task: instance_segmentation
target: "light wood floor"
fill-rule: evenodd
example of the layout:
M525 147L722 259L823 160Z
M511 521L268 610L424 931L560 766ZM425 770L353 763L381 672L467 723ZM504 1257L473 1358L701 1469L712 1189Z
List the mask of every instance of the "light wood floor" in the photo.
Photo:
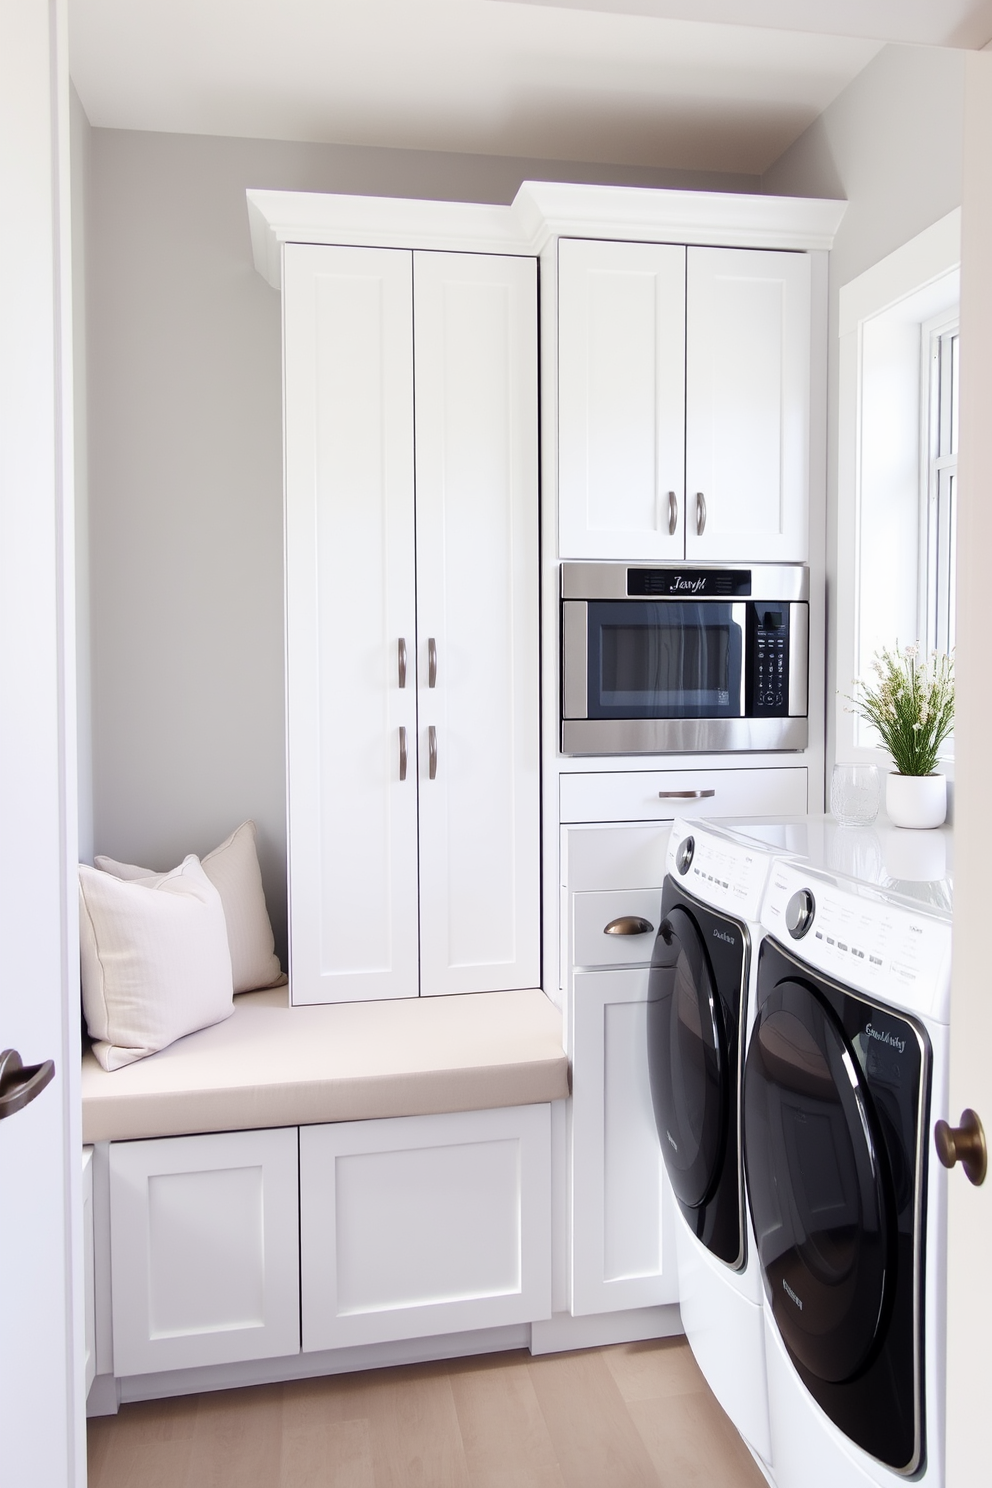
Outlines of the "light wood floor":
M536 1358L524 1353L501 1354L123 1406L117 1416L89 1422L89 1488L697 1488L763 1488L764 1480L706 1385L684 1340L674 1338Z

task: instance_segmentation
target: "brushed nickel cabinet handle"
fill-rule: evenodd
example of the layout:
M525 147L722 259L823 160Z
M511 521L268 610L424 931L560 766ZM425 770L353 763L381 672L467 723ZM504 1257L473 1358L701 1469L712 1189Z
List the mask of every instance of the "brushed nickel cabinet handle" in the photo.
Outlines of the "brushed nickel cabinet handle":
M437 735L435 726L431 725L428 731L429 753L429 776L430 780L436 779L438 758L437 741Z
M635 916L623 916L613 920L604 927L604 934L615 936L634 936L651 933L655 927L643 917Z
M401 690L406 688L407 672L407 647L405 638L401 637L398 641L398 685Z
M437 649L435 637L428 638L428 687L432 689L435 688L437 679Z
M678 516L678 503L675 491L668 491L668 508L669 514L668 527L669 535L674 536L677 530Z
M707 514L706 500L703 492L696 492L696 523L697 535L702 535L705 529Z
M28 1105L53 1079L55 1071L54 1061L48 1060L34 1066L24 1067L19 1054L16 1050L8 1049L0 1052L0 1119L10 1117Z
M407 732L405 726L399 726L399 781L406 781L408 760L407 751Z
M689 800L713 798L716 793L715 787L710 789L658 791L659 799Z

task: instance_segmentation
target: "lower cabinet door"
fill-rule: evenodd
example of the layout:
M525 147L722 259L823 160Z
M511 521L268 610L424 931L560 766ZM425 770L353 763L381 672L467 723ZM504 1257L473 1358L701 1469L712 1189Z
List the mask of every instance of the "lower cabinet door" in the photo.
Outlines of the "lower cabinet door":
M291 1354L299 1352L298 1169L298 1130L294 1127L114 1143L110 1146L110 1174L114 1371L122 1376Z
M300 1133L303 1350L310 1351L545 1319L551 1316L550 1161L550 1106L535 1106L302 1127Z
M648 968L579 973L573 976L573 1088L570 1136L571 1184L571 1307L575 1315L642 1307L678 1301L674 1205L657 1136L648 1075L646 1032L648 973Z

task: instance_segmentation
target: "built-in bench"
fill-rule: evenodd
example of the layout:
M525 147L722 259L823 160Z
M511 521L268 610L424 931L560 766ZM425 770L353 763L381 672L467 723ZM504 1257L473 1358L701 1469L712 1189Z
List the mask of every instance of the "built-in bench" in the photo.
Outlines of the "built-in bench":
M154 1055L111 1073L102 1069L90 1051L84 1055L82 1073L83 1138L86 1143L466 1111L549 1102L568 1096L568 1064L562 1045L562 1014L539 989L376 1002L290 1007L286 987L239 995L232 1018L182 1039Z
M560 1013L539 989L383 1002L290 1008L285 988L239 995L232 1017L110 1074L87 1052L82 1069L83 1135L94 1148L97 1402L91 1408L114 1409L124 1380L124 1397L243 1382L253 1361L271 1360L268 1377L324 1369L357 1346L529 1323L551 1317L551 1106L570 1092Z

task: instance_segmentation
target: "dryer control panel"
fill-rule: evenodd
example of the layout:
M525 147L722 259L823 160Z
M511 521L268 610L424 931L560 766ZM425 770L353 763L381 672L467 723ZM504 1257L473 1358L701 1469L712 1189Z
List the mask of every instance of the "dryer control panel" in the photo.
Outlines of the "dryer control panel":
M799 864L776 860L770 873L760 917L762 927L791 949L793 954L843 985L863 991L897 1007L945 1023L949 1020L951 925L949 917L938 912L914 911L902 903L895 903L876 888L843 882Z
M678 819L674 824L669 839L665 871L678 883L707 904L752 922L757 921L772 859L771 854L759 846L740 841L712 826Z

